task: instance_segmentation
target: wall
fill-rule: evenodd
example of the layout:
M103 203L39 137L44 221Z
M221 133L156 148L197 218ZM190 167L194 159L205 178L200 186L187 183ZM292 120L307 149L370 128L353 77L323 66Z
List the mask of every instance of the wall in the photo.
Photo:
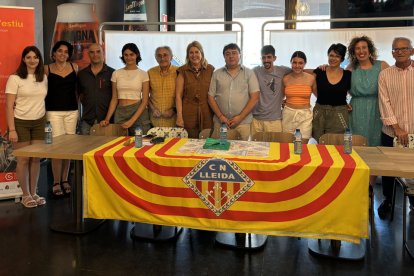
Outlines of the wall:
M44 13L44 46L46 55L45 56L45 62L46 64L51 62L49 55L52 42L55 22L57 14L57 6L64 3L88 3L95 4L97 16L100 22L122 22L123 20L124 0L52 0L44 1L43 11ZM152 0L146 0L147 18L148 22L159 22L158 1ZM158 26L150 26L148 30L158 30Z

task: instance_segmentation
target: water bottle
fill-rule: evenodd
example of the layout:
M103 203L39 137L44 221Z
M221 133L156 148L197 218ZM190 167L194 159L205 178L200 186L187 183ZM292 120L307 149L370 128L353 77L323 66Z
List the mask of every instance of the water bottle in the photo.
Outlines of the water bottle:
M227 127L225 123L222 123L221 127L220 128L220 145L225 145L227 141Z
M50 122L51 121L47 121L45 127L45 144L52 144L53 139L52 132L52 126Z
M295 130L294 139L294 154L296 154L300 155L302 152L302 136L299 128Z
M141 148L142 146L142 128L139 126L138 125L135 129L135 148Z
M352 133L349 128L346 128L344 135L344 153L349 154L353 153L352 152Z

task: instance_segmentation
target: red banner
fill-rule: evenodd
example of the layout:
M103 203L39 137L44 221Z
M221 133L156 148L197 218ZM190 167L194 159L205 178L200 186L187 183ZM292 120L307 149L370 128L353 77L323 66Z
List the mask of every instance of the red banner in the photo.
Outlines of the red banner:
M12 7L0 6L0 42L0 54L1 58L0 65L0 133L2 134L6 131L7 127L5 109L5 86L9 75L15 72L19 63L22 50L27 46L34 44L34 8L18 7Z
M34 8L30 7L14 7L0 6L0 42L0 54L1 58L0 63L0 135L4 135L7 129L6 110L5 105L6 101L5 88L8 77L16 71L20 61L22 51L26 46L34 44ZM11 148L9 143L5 139L5 137L1 137L0 144L0 197L13 197L21 194L21 190L17 181L15 173L15 160L10 158L11 154Z

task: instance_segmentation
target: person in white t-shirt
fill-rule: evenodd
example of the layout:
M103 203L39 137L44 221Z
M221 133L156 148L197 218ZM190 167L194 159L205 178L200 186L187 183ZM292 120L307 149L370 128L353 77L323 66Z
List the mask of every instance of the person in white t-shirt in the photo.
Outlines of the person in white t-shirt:
M106 118L100 122L101 127L109 125L109 120L115 111L115 123L121 124L123 128L128 129L129 134L132 135L136 126L141 126L144 134L150 129L150 121L147 107L149 96L149 77L147 72L138 68L138 64L141 60L141 55L137 46L133 43L128 43L123 46L121 59L126 66L113 72L111 80L112 82L112 97Z
M44 137L44 130L46 119L45 99L47 92L47 77L44 72L42 56L38 48L34 46L28 46L23 50L19 67L14 74L10 76L7 82L5 91L6 95L6 110L7 122L9 129L8 139L13 143L13 148L17 149L32 144L43 143ZM21 203L27 208L31 208L46 204L45 198L37 195L37 187L40 169L40 158L18 157L17 160L16 175L23 192Z

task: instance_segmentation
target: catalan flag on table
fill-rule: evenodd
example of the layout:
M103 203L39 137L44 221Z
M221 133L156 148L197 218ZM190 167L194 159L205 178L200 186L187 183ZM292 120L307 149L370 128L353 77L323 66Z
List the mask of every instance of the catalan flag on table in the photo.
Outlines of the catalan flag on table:
M84 217L89 218L123 220L217 231L244 232L283 236L293 236L310 238L337 239L358 243L359 239L368 237L368 200L369 168L356 153L344 154L342 146L304 145L302 155L293 155L293 144L266 143L268 152L262 156L231 156L222 151L200 152L181 151L182 148L191 148L193 143L197 144L197 140L185 139L167 139L165 143L136 149L133 144L123 145L131 137L120 137L84 155ZM242 143L261 143L259 142L238 142Z

